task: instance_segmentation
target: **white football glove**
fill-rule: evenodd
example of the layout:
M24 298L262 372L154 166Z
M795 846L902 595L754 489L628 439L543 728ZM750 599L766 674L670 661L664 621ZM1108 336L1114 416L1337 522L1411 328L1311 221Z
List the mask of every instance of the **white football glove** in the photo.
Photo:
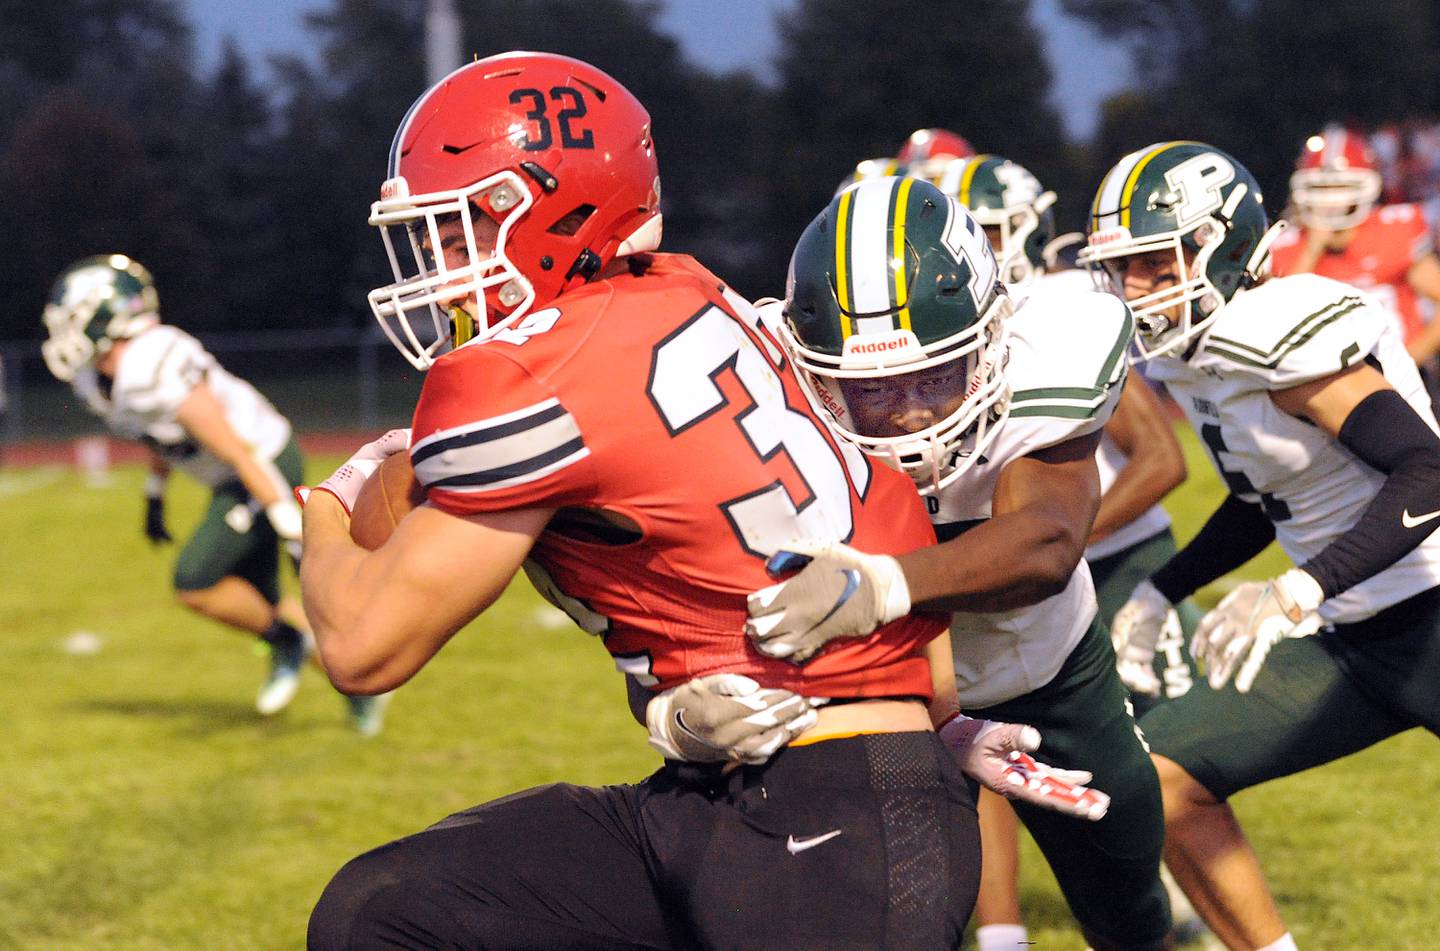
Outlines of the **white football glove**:
M1156 646L1167 623L1172 617L1179 623L1173 606L1147 578L1138 583L1126 603L1115 613L1111 625L1112 642L1116 656L1116 667L1122 682L1131 692L1150 696L1158 696L1162 686L1153 669Z
M1085 785L1093 778L1089 771L1058 769L1039 762L1028 754L1040 747L1041 735L1035 728L1025 725L975 719L958 714L940 727L939 736L952 751L964 772L987 788L1004 797L1092 821L1103 818L1111 801L1108 795Z
M816 546L795 546L775 553L766 564L772 576L800 569L792 578L750 594L746 602L750 617L744 628L760 653L801 665L835 638L866 636L877 628L911 612L909 589L899 564L894 557L866 554L840 542Z
M1272 647L1282 639L1313 635L1323 623L1316 611L1324 598L1322 589L1312 576L1297 568L1266 582L1245 582L1230 593L1198 623L1191 642L1191 655L1204 663L1211 689L1221 689L1234 673L1236 691L1248 693Z
M386 458L396 453L408 450L411 432L409 428L390 430L377 439L365 444L329 477L313 489L303 486L296 489L296 496L302 505L306 503L311 492L324 491L334 496L342 505L347 515L351 513L355 502L364 484Z
M734 762L761 764L796 736L813 726L818 718L815 708L826 701L821 698L808 698L784 689L763 688L750 677L727 672L702 676L653 696L645 708L650 744L667 759L695 762Z

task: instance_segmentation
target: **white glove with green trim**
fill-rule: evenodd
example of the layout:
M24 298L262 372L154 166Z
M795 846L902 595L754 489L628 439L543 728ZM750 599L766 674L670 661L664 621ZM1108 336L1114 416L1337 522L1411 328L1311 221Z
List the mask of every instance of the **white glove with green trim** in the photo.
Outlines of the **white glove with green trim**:
M774 554L766 564L772 577L799 569L790 579L752 593L746 601L750 617L744 628L760 653L800 664L810 659L828 643L838 638L861 637L911 612L909 588L899 564L894 557L866 554L840 542L811 547L794 546Z
M699 677L654 696L645 707L650 744L668 759L692 762L720 762L763 763L786 743L817 723L816 707L826 702L824 698L808 698L787 690L762 687L750 677L731 673L718 673Z
M1242 583L1199 621L1191 642L1191 655L1205 664L1210 688L1220 690L1234 674L1236 691L1244 694L1250 690L1266 658L1276 643L1287 638L1308 636L1317 632L1323 623L1316 611L1324 599L1323 591L1311 575L1297 568L1266 582Z

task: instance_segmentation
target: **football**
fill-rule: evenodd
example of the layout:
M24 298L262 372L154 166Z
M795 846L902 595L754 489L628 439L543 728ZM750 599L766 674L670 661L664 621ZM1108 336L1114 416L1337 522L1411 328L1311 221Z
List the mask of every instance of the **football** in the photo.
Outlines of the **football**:
M373 550L384 544L401 518L425 500L424 489L415 478L407 452L398 452L387 457L362 486L351 513L350 532L352 539L364 548Z

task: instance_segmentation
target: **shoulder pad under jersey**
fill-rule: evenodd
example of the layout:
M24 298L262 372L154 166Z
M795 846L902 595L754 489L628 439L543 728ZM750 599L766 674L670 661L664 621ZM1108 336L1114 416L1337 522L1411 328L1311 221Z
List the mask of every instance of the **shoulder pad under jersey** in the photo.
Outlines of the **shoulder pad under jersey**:
M1021 425L1044 427L1046 435L1035 447L1052 444L1101 429L1115 410L1128 368L1128 352L1135 326L1129 307L1113 295L1063 289L1052 292L1041 286L1034 291L1011 318L1010 362L1005 371L1011 390L1009 428Z
M1349 285L1310 273L1272 279L1233 298L1203 337L1202 345L1190 362L1198 368L1213 368L1228 374L1241 374L1255 379L1264 389L1282 389L1330 376L1360 360L1373 351L1390 319L1377 300Z

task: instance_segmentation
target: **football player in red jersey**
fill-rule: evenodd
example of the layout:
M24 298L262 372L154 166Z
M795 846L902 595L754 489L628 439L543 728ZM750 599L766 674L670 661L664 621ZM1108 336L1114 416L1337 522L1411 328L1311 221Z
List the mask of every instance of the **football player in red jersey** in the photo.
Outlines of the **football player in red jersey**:
M1419 297L1440 305L1440 260L1436 254L1433 235L1419 204L1376 205L1383 187L1376 157L1361 135L1334 125L1308 139L1290 181L1292 203L1300 228L1280 235L1272 247L1272 272L1278 276L1300 273L1314 273L1353 285L1376 296L1394 313L1408 350L1420 367L1433 397L1440 382L1435 354L1440 353L1440 320L1422 318Z
M887 622L871 636L838 645L803 669L759 654L743 636L747 592L767 584L766 557L798 542L854 542L886 561L935 540L910 479L874 464L823 427L787 366L770 322L690 257L654 253L660 239L659 182L648 113L615 79L584 63L551 54L513 53L469 63L423 95L402 121L371 223L383 229L396 281L369 295L378 320L414 365L429 368L410 434L398 431L364 449L309 498L301 585L327 671L345 689L377 694L407 680L463 625L495 601L522 564L539 589L604 644L620 670L661 697L707 678L729 678L733 695L779 738L740 763L693 763L694 735L673 722L666 766L641 784L595 789L555 784L480 806L349 862L328 886L310 920L310 946L652 947L953 947L959 943L979 879L975 807L955 757L930 726L931 670L921 651L945 627L938 616L913 614L903 585L875 593ZM385 545L369 553L349 540L346 515L364 471L406 445L429 502L405 516ZM809 742L767 757L792 732Z

